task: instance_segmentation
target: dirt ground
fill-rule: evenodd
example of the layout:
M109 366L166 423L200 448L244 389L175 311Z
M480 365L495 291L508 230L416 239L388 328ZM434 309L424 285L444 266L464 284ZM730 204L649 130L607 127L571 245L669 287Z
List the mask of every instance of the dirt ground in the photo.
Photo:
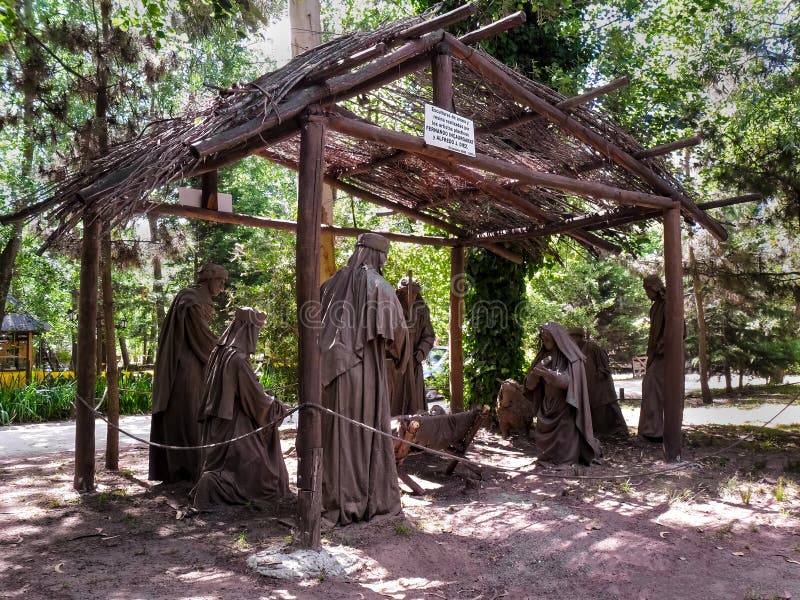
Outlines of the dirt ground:
M492 431L480 431L468 456L475 461L521 471L516 473L483 469L482 480L462 465L446 477L444 459L422 455L408 458L407 469L428 493L421 498L403 494L404 515L332 530L323 540L357 549L366 557L362 567L345 578L325 577L299 581L274 580L247 568L246 558L267 544L289 540L296 507L294 498L273 505L244 507L179 519L175 517L186 501L187 487L152 485L146 481L147 450L139 447L122 451L118 474L106 471L98 454L97 493L80 496L73 491L71 453L50 454L36 459L0 461L0 598L167 598L362 599L371 598L477 600L529 598L744 599L800 598L800 428L759 430L751 440L742 439L755 428L707 426L686 430L684 461L714 455L699 466L690 464L658 476L636 477L636 473L664 469L660 447L626 442L605 444L602 463L579 471L582 476L634 475L609 480L576 478L572 467L557 471L535 464L535 446L526 438L504 439ZM292 431L282 439L292 481L296 465Z

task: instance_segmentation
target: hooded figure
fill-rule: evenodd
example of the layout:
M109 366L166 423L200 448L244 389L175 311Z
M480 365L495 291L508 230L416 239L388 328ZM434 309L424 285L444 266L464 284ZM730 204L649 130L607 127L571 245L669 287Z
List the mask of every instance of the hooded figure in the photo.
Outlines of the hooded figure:
M210 354L216 342L216 336L209 330L209 323L214 313L213 298L223 290L228 274L227 269L212 263L203 266L197 274L196 283L178 292L162 325L159 336L152 391L152 415L150 439L155 442L178 446L200 446L201 434L198 420L202 391L203 373ZM195 482L199 474L200 450L170 450L150 446L148 479L170 483L183 480Z
M661 442L663 438L664 374L664 366L665 298L666 288L658 275L647 275L643 281L643 286L648 297L652 302L649 314L650 326L647 349L647 359L645 375L642 384L642 400L638 428L639 436L649 441L656 442Z
M602 347L592 340L586 338L586 331L582 328L571 328L568 333L580 350L586 356L585 367L587 386L591 409L593 431L596 436L610 436L627 437L629 433L622 412L618 403L610 366L608 355Z
M385 364L387 358L391 358L399 371L405 369L409 358L408 334L402 308L392 287L381 275L381 269L386 260L389 244L381 235L367 233L359 236L355 250L346 265L321 286L322 320L319 340L321 352L322 405L335 412L385 432L390 433L390 405ZM323 517L327 524L344 524L369 520L376 515L400 513L401 507L392 440L327 414L322 413L323 473Z
M265 319L265 314L251 308L237 308L233 321L219 339L211 355L206 369L200 419L203 429L203 444L223 442L248 433L280 419L284 413L282 404L265 392L254 372L248 357L255 352L258 336ZM289 493L288 476L281 449L277 422L273 427L234 442L205 450L202 473L197 484L190 494L194 508L202 509L217 504L244 504L284 496Z
M396 293L402 307L408 329L411 348L411 357L407 369L403 371L396 370L394 360L387 360L387 371L391 402L391 416L417 414L426 410L424 381L422 363L427 357L435 341L435 336L431 322L429 309L421 295L419 282L406 276L399 281Z
M557 323L547 323L540 328L541 347L525 379L525 396L533 402L536 419L534 438L540 451L539 459L557 464L581 462L589 465L595 457L600 455L600 447L593 433L590 408L584 368L585 357L570 337L564 327Z

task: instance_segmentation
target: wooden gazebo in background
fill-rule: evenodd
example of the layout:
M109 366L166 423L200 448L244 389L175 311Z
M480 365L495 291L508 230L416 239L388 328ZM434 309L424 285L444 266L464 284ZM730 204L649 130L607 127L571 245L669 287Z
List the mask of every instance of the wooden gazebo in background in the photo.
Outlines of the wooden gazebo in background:
M665 456L669 461L680 457L683 386L683 294L681 268L681 216L705 227L719 240L727 238L724 228L695 204L658 156L698 141L694 138L647 151L591 103L596 98L628 83L624 78L571 99L523 76L473 46L478 42L525 21L520 12L456 39L443 29L475 12L472 4L440 16L422 15L393 22L373 32L356 32L312 49L281 68L250 83L223 90L208 105L176 119L153 124L140 137L120 145L12 219L44 212L60 223L51 240L84 221L79 322L78 394L87 399L93 394L98 240L101 227L122 226L135 216L147 212L296 231L297 306L301 314L299 338L300 403L319 404L321 396L317 334L319 293L320 192L322 183L433 227L441 234L425 236L380 232L391 240L450 247L452 282L463 281L465 247L480 246L516 262L546 250L549 235L565 235L594 253L618 252L631 222L663 219L667 294ZM299 171L298 221L294 222L215 211L217 170L252 154ZM297 440L299 502L303 545L319 547L321 443L319 411L302 410ZM426 144L422 136L426 102L474 121L476 155L461 154ZM453 410L463 410L462 294L451 288L450 353ZM91 489L94 466L93 414L80 405L76 427L76 488ZM159 187L196 175L203 175L203 208L151 203L147 196ZM353 236L363 230L325 225L336 235Z
M36 355L34 339L37 335L50 330L51 326L25 310L15 298L9 296L8 300L11 310L5 314L0 329L0 385L12 387L24 386L32 381Z

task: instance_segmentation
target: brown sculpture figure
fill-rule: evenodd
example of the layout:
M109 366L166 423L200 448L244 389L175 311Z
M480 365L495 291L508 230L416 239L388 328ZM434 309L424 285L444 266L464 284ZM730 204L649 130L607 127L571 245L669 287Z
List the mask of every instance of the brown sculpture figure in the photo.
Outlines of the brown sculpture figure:
M424 381L422 363L427 357L435 341L435 336L431 322L429 309L421 294L420 284L407 275L399 281L396 293L402 307L408 329L409 341L411 348L411 355L407 368L403 371L396 370L394 360L387 360L387 371L391 402L391 415L417 414L426 411Z
M627 437L629 432L616 396L608 355L600 345L586 337L586 331L582 328L571 328L568 333L580 350L586 356L585 371L591 411L593 431L596 437Z
M394 360L398 370L403 370L409 360L410 348L403 310L393 288L380 274L390 246L387 239L376 234L366 233L358 237L355 250L347 264L321 286L322 317L320 334L322 395L323 406L347 417L388 433L390 429L390 405L385 364L387 356ZM365 521L382 514L398 514L401 509L399 489L391 439L323 412L322 417L323 471L323 522L327 525Z
M659 442L663 441L664 375L665 362L664 357L665 308L666 288L658 275L651 274L646 276L643 281L643 287L652 304L649 313L650 327L647 348L647 356L646 369L642 384L642 400L638 428L638 433L641 438L653 442Z
M525 379L525 394L534 404L536 419L534 439L539 449L539 460L559 464L580 462L588 465L601 451L593 433L584 366L585 357L570 337L564 327L557 323L547 323L540 328L541 347Z
M227 269L209 262L199 270L194 284L180 291L174 299L162 326L159 337L152 392L152 414L150 441L168 445L183 446L200 446L201 433L198 421L202 391L203 374L206 364L217 338L208 327L214 312L213 298L223 291L228 275ZM151 446L149 458L149 479L170 483L183 480L195 482L199 474L201 456L199 450L164 449Z
M202 473L190 496L194 508L203 509L220 504L247 504L284 496L289 493L288 475L281 450L278 423L284 413L284 409L280 402L265 392L253 370L249 358L255 351L258 337L266 315L254 309L245 307L236 310L234 319L218 341L210 356L206 370L200 415L203 431L203 444L220 443L245 435L272 423L272 427L238 440L204 450Z

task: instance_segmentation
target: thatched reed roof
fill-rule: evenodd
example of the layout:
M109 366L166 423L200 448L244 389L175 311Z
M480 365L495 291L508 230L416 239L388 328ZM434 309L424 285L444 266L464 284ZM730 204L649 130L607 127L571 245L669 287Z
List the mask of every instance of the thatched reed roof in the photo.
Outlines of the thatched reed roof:
M459 43L439 29L455 19L427 14L392 22L372 32L355 32L308 51L277 70L244 85L223 91L200 108L191 109L179 118L151 124L138 138L125 142L63 182L45 190L46 196L15 217L44 213L61 224L50 237L54 241L75 226L89 209L114 227L153 206L147 201L154 190L194 175L215 170L253 153L294 168L299 162L299 124L309 105L320 105L327 115L351 121L378 123L383 129L422 136L424 104L432 102L430 54L443 39L456 48ZM381 141L367 141L334 131L328 133L325 154L326 181L356 195L379 202L390 209L438 226L446 234L473 246L508 240L523 255L535 255L547 233L563 232L589 247L608 250L625 238L627 223L661 215L657 205L621 205L615 194L563 190L461 163L459 157L449 160L401 151ZM645 153L641 145L598 108L571 100L476 50L469 56L453 52L453 102L456 112L475 121L477 155L517 165L531 172L558 175L595 186L607 186L647 197L680 200L683 211L724 238L724 230L695 206L660 158L635 158ZM609 148L633 160L633 167L613 157ZM460 38L466 44L481 38L480 32ZM558 113L543 116L539 101ZM517 91L497 83L495 76L503 78ZM520 93L530 101L520 102Z

